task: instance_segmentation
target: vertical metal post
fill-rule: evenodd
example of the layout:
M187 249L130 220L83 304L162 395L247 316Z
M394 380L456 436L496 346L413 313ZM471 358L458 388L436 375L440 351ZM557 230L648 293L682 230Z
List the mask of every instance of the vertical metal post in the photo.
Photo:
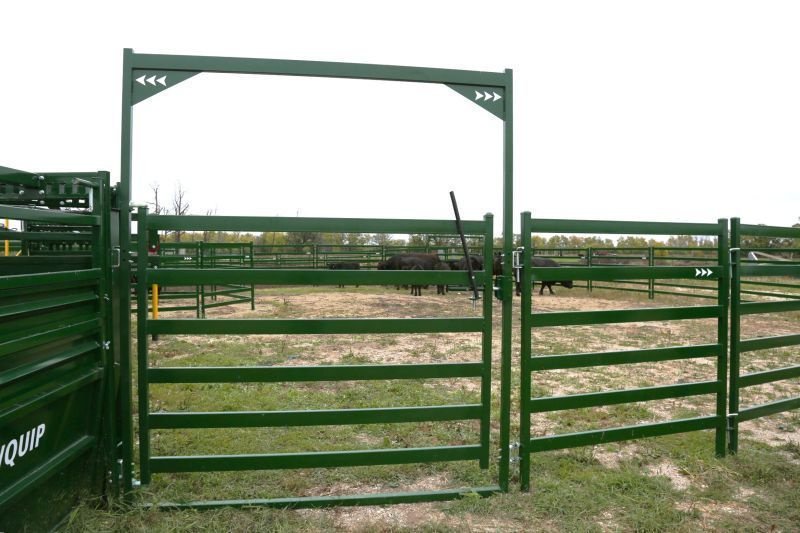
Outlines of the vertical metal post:
M7 238L4 242L4 256L7 257L10 255L10 242ZM7 217L5 220L5 226L6 230L10 230L10 221Z
M493 329L492 318L493 280L491 275L493 262L493 215L487 213L484 217L485 224L484 243L483 251L485 280L483 286L483 302L482 359L481 404L482 408L480 432L480 438L482 451L480 462L480 468L488 468L491 454L491 443L490 434L491 430L492 386L492 337Z
M735 454L738 450L738 427L739 395L740 351L741 327L741 315L740 311L741 299L741 243L740 218L731 218L731 234L730 259L731 281L730 330L730 360L729 383L729 437L728 448L729 452Z
M592 264L593 250L591 246L587 248L587 267L592 267ZM592 280L591 278L587 280L587 288L588 292L592 292L593 288Z
M255 310L255 285L251 283L250 288L251 310ZM250 266L252 270L254 267L254 247L253 242L250 242L249 244Z
M119 301L120 341L120 392L122 420L122 462L123 488L126 492L132 490L133 472L132 370L131 359L132 345L130 311L131 303L130 290L131 212L130 204L131 194L132 104L132 59L133 53L131 49L124 49L123 58L123 80L121 126L121 157L119 195L119 214L120 264L117 282L121 288Z
M651 276L649 280L648 289L649 293L648 294L649 299L655 299L655 279ZM655 266L654 247L650 246L648 249L648 266L652 268Z
M139 207L137 214L138 235L137 264L137 352L139 437L140 475L142 484L149 484L150 476L149 457L150 453L149 438L149 390L147 377L148 363L148 332L147 321L148 313L147 290L147 270L149 259L148 254L147 207Z
M717 380L718 388L716 408L717 422L715 444L715 452L718 457L724 457L726 453L727 419L727 403L726 384L728 373L727 363L728 359L728 332L729 268L728 219L718 219L718 263L722 269L718 284L718 304L720 308L720 313L718 319L718 342L720 346L720 352L718 356L717 371Z
M532 297L532 282L531 267L532 263L531 242L531 212L523 212L521 216L521 234L523 246L521 282L522 286L521 300L520 341L521 345L520 354L520 419L519 423L520 431L519 459L520 477L520 488L524 491L530 490L530 406L532 374L530 366L532 333L531 329Z
M509 487L510 453L511 358L512 328L512 307L514 295L512 289L513 233L513 73L511 69L506 69L505 97L504 148L503 213L503 271L501 281L502 303L500 413L500 444L499 485L502 491L507 492Z

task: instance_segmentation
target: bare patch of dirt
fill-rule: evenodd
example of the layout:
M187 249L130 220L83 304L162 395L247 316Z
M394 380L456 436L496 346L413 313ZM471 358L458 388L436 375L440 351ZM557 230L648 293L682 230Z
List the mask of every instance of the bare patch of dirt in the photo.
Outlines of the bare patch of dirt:
M647 467L648 474L652 476L663 476L668 478L674 488L681 491L688 489L692 485L691 480L684 475L677 466L667 460L662 460L661 462Z

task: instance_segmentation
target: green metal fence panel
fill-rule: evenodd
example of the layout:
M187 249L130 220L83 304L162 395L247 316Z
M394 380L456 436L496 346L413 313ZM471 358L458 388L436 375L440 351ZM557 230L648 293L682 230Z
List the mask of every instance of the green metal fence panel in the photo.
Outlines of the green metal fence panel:
M14 199L15 206L0 205L0 219L9 218L26 224L46 222L47 227L38 227L36 232L22 232L17 236L24 241L55 242L76 230L90 243L80 256L51 254L0 257L0 528L4 530L50 530L84 497L95 497L118 485L116 459L118 439L113 417L114 377L109 307L110 287L109 183L107 173L80 173L67 175L35 174L36 193L26 193L25 183L16 187L23 192ZM64 185L80 179L80 193L64 189ZM91 189L91 202L67 202L85 197L86 190ZM83 213L57 210L62 206L83 208ZM4 197L0 190L0 201L13 201ZM21 250L33 252L26 243Z
M492 306L492 271L475 272L475 280L483 286L484 297L479 317L420 318L231 319L150 319L146 310L147 289L152 283L223 284L232 281L285 285L357 283L389 285L395 283L425 284L454 283L467 284L465 271L377 271L251 268L242 268L235 254L224 254L236 264L214 264L202 269L154 268L147 254L148 244L142 239L137 243L138 357L139 464L142 484L149 484L153 475L165 473L318 468L458 461L473 461L486 470L491 460ZM304 366L192 367L154 367L149 364L149 338L150 334L235 335L381 334L388 333L420 334L435 332L469 332L481 334L481 361L454 363ZM475 404L380 407L351 409L260 411L152 412L149 390L153 383L227 383L316 382L467 378L480 379L480 402ZM418 448L230 455L152 456L150 442L153 431L180 428L218 429L249 427L281 427L459 421L477 421L476 442ZM311 506L373 502L386 503L458 497L458 492L448 490L429 493L416 492L326 499L300 497L292 499L253 500L253 505ZM465 225L483 240L482 256L485 264L492 265L493 218L488 214L482 222L470 221ZM149 234L151 228L172 229L160 216L149 216L144 208L140 208L137 217L141 235ZM403 227L396 221L362 221L361 229ZM482 494L500 490L500 483L495 488L475 487L460 490ZM195 502L187 505L202 508L219 505L219 502ZM454 222L439 229L452 233ZM302 219L292 218L292 224L306 224ZM258 227L262 222L251 220Z
M745 337L742 333L742 317L770 313L791 313L800 310L800 285L795 281L800 275L800 258L797 254L796 243L800 241L800 227L780 227L742 224L739 218L732 218L731 223L731 341L729 389L729 415L730 437L728 445L730 452L737 453L739 446L739 424L757 418L800 408L800 396L776 400L766 403L745 406L741 405L741 391L746 388L771 383L776 383L800 377L800 363L786 367L743 373L742 353L752 352L800 345L800 334L787 334L769 337ZM776 247L750 246L746 244L754 237L776 239ZM759 289L768 286L768 291Z
M720 456L725 455L726 429L727 325L728 297L727 221L723 219L714 224L555 220L534 220L527 211L521 217L523 247L520 274L522 287L521 304L520 459L520 482L523 490L530 489L530 455L537 452L709 429L716 430L715 451ZM656 266L651 256L645 257L647 266L623 265L591 260L598 257L591 248L586 251L586 266L533 267L531 240L533 233L554 233L683 234L692 233L715 236L718 240L715 263L710 266ZM714 280L716 305L597 311L533 312L532 287L535 281L584 280L590 288L596 281L644 280L642 292L654 292L650 280L685 280ZM533 329L544 327L563 327L633 322L709 319L717 319L716 343L631 350L553 355L534 355ZM538 371L689 359L701 357L716 357L716 374L703 381L599 392L533 398L532 383ZM573 409L684 397L697 395L715 395L715 415L620 427L613 427L581 432L532 437L531 417L536 414ZM568 328L561 335L569 336Z

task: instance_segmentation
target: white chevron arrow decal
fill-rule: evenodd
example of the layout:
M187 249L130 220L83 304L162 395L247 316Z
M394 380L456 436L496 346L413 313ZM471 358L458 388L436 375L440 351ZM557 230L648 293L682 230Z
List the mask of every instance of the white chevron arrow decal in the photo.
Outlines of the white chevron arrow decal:
M502 98L502 96L495 92L493 92L493 101L496 101Z
M483 98L483 94L479 91L476 90L475 93L475 100L480 100Z
M149 77L145 80L151 85L155 85L155 75Z
M166 75L164 75L157 79L156 82L166 87Z
M484 96L486 101L488 101L492 98L491 94L485 91L484 92Z
M143 75L136 79L136 81L142 85L145 85L145 81L146 75Z

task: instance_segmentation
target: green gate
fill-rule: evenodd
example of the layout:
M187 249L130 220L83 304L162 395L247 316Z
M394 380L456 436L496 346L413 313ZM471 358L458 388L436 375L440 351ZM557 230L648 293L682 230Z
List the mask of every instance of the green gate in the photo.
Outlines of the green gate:
M18 242L20 253L0 256L0 443L0 530L51 529L83 498L103 493L107 483L116 484L115 414L113 410L114 374L110 343L110 245L109 224L110 214L108 173L32 174L1 168L0 183L13 188L14 196L0 199L0 209L0 218L22 222L23 231L0 230L0 239ZM46 255L30 255L41 248L49 250ZM72 248L74 243L89 243L89 247ZM64 211L58 207L68 205L79 210ZM36 225L36 231L24 231Z
M142 484L149 484L152 476L163 473L320 468L462 461L476 461L485 470L491 462L490 430L492 358L492 298L483 298L479 316L435 318L213 319L149 319L146 302L148 287L153 283L171 285L201 285L237 283L280 285L343 284L373 285L466 283L467 272L441 271L384 271L295 269L209 268L194 270L151 267L145 240L138 242L137 278L138 310L137 320L140 476ZM409 334L472 332L481 334L481 360L450 363L301 366L153 367L149 362L149 335L205 335L346 334L365 335L390 333ZM444 378L480 379L480 404L318 410L179 412L154 411L149 390L151 384L323 382L374 380L413 380ZM455 443L433 447L376 449L326 452L232 455L151 456L150 444L152 432L158 432L161 443L170 439L168 429L208 429L414 423L466 420L479 421L479 440L468 444ZM137 214L141 236L156 230L213 231L310 231L412 233L452 233L454 221L170 216L148 215L142 207ZM282 507L304 507L396 503L451 499L467 493L487 495L501 490L500 485L447 490L364 495L205 501L162 505L166 507L199 507L260 505ZM464 233L482 237L485 264L492 265L492 217L488 214L483 221L464 221ZM475 272L475 279L487 296L493 292L491 270Z
M800 345L800 333L768 337L742 336L742 316L770 313L786 313L800 311L800 261L794 257L800 252L800 228L778 227L742 224L737 217L731 220L731 257L732 261L731 316L730 422L731 432L728 450L734 453L738 451L739 423L790 410L800 408L800 397L783 399L742 408L740 404L740 391L745 388L778 382L800 377L800 368L796 356L789 358L795 363L789 366L743 373L742 354L757 351L769 350ZM788 247L744 245L749 239L766 239L768 245L780 241L792 244ZM780 257L778 253L789 253L790 257ZM758 254L764 254L766 258L758 259Z
M503 149L502 166L496 173L503 178L503 272L498 276L499 294L503 293L499 401L499 489L508 489L512 318L511 271L513 232L513 107L512 71L488 72L417 67L266 59L138 54L126 48L123 58L123 81L121 131L120 220L121 280L129 279L132 255L130 202L132 186L133 106L201 73L215 73L338 78L442 85L502 121ZM273 380L374 379L378 375L402 379L453 372L480 375L485 391L481 407L470 407L460 414L443 407L421 415L405 410L390 413L400 419L411 417L479 417L483 435L479 444L439 449L309 456L239 458L230 463L238 468L276 467L276 461L287 461L284 466L418 462L444 460L479 460L484 467L489 462L487 407L491 390L488 380L489 365L486 361L458 367L420 366L411 368L379 367L363 375L358 369L344 369L345 374L330 375L331 368L278 375L268 369L218 374L215 369L203 374L203 379L225 379L229 381ZM147 321L145 296L139 292L140 344L148 333L212 333L216 331L262 334L279 333L421 332L430 331L481 331L488 346L491 325L487 318L456 320L399 320L372 323L359 320L301 321ZM458 231L453 221L384 221L345 219L299 219L212 217L152 217L148 229L282 231L358 232L416 233L453 235ZM423 282L441 284L464 283L463 273L310 271L208 270L188 273L148 272L144 263L139 262L140 280L165 283L239 283L370 284ZM141 477L145 483L152 472L224 466L225 459L149 459L147 406L142 406L145 419L140 445L145 450ZM125 489L133 488L133 433L130 424L123 426L123 472ZM119 303L122 339L131 339L130 296L125 290ZM132 376L131 343L123 341L119 351L122 375ZM455 496L450 494L382 496L378 501L414 501ZM140 371L150 381L173 378L159 370L147 371L146 352L139 357ZM123 392L122 409L130 409L133 393L126 382ZM319 423L322 419L313 414L297 416L302 423ZM333 499L338 503L369 503L370 499ZM479 274L487 296L492 293L492 284ZM374 420L373 414L350 413L355 419ZM266 415L263 419L277 424L280 419ZM472 228L468 231L483 234L485 228Z
M727 220L722 219L716 224L706 224L533 219L528 211L521 216L523 250L521 256L522 309L521 327L520 450L520 481L524 491L530 488L530 453L708 429L716 430L716 454L725 455L726 427L726 407L728 282ZM717 263L709 266L596 266L531 267L531 237L532 233L580 233L636 235L695 235L714 236L717 240ZM636 280L667 280L690 279L717 280L717 302L713 305L594 311L567 311L536 313L532 307L532 282L578 280L585 281ZM557 355L534 355L535 347L532 342L532 328L698 319L717 319L716 343L631 350L576 353ZM716 375L707 381L601 392L532 398L532 384L537 371L556 370L699 358L716 357ZM714 393L716 397L716 414L706 416L564 434L531 437L531 416L540 413L682 397Z

